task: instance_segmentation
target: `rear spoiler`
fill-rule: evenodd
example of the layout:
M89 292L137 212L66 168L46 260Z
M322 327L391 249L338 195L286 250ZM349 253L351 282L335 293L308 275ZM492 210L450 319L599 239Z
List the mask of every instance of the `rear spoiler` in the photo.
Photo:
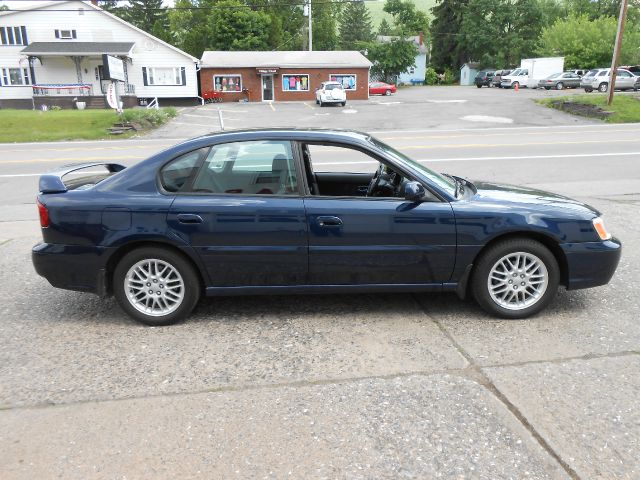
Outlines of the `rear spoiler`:
M92 167L103 166L111 173L115 173L123 170L127 167L119 164L107 163L80 163L76 164L71 164L63 166L51 172L41 175L39 182L39 191L44 194L53 193L63 193L68 190L62 180L62 177L72 172Z

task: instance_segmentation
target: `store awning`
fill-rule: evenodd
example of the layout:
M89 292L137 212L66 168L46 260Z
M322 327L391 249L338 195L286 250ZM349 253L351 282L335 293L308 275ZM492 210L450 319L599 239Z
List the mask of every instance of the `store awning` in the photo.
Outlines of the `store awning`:
M31 56L77 56L100 55L104 54L128 56L131 52L135 43L129 42L76 42L59 41L55 42L36 42L32 43L22 50L20 53Z

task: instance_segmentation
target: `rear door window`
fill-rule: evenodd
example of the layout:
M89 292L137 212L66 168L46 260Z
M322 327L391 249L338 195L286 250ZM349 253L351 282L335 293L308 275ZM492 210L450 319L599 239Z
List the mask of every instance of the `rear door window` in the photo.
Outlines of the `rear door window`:
M163 188L168 192L180 192L187 188L189 183L203 159L206 157L210 147L206 147L181 155L163 166L160 172L160 182Z

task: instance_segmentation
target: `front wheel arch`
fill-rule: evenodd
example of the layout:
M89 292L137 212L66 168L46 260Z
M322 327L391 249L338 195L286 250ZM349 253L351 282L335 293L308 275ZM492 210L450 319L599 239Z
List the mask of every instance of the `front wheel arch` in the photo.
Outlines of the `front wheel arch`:
M472 277L478 260L486 251L494 245L506 240L519 239L525 239L538 241L551 251L555 258L560 270L560 285L564 286L568 286L568 264L566 256L564 252L560 247L556 240L546 235L535 232L508 232L495 237L485 245L482 248L475 256L473 262L473 266L468 275ZM465 298L469 296L470 282L466 283L463 294Z
M200 268L195 260L181 249L172 244L159 241L135 241L121 246L110 256L106 264L105 279L105 283L108 295L113 295L113 277L116 267L122 258L130 252L137 249L144 248L160 248L171 251L180 255L189 263L197 274L201 288L202 294L206 285L205 278L205 274Z

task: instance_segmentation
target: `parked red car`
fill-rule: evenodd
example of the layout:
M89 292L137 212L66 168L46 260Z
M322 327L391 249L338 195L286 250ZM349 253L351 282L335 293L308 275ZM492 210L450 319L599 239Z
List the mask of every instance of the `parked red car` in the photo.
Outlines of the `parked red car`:
M377 95L375 94L383 95L391 95L392 93L396 93L397 90L395 85L382 82L373 82L369 84L369 95Z

